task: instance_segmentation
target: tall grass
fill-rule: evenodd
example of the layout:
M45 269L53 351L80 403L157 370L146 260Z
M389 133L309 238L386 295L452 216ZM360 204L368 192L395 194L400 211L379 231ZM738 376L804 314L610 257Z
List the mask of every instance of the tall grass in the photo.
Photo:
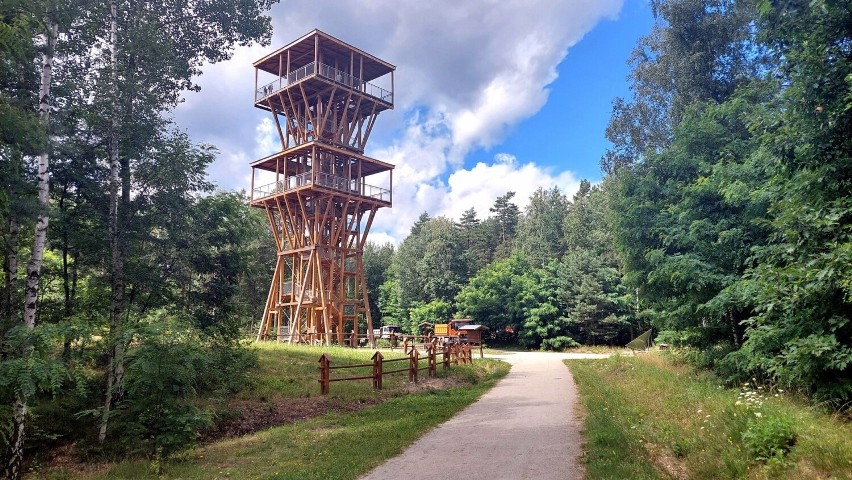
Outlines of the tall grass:
M257 370L252 376L251 386L239 394L238 398L249 399L275 400L285 398L320 396L319 380L319 359L322 354L326 354L332 359L332 365L340 365L369 363L375 351L364 349L356 349L333 346L328 347L295 346L271 343L256 344L259 365ZM362 400L375 397L382 393L373 391L370 380L334 382L329 392L331 397L353 400ZM402 387L407 381L407 374L387 375L383 381L383 388L390 393ZM354 376L370 374L371 368L366 367L359 370L349 370L333 374L341 376ZM400 349L395 352L382 352L384 358L400 358L405 356Z
M723 388L714 376L675 364L656 353L631 358L616 356L606 360L566 362L574 375L587 413L585 431L588 478L679 478L702 479L739 478L852 478L852 426L781 392L746 384L740 390Z

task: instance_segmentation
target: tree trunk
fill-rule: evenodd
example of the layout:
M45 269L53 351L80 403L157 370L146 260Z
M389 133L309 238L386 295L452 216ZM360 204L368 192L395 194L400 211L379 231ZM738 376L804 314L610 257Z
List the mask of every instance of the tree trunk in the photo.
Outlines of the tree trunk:
M28 330L34 329L37 312L37 303L42 263L46 241L49 215L49 145L38 157L38 194L41 210L37 218L35 234L30 260L27 265L26 284L24 296L24 324ZM16 480L22 477L23 452L26 428L26 417L28 412L27 397L18 394L13 405L13 426L9 443L10 450L4 470L7 478ZM39 96L39 117L42 127L49 133L50 92L55 45L59 26L49 14L45 19L46 33L46 44L44 49ZM32 346L28 345L23 348L22 356L32 355Z
M113 98L108 146L110 167L109 202L109 224L112 272L111 281L111 303L109 333L110 346L106 393L98 439L101 444L105 441L108 429L109 417L112 409L115 393L120 386L123 375L123 347L120 335L124 310L124 298L126 282L124 268L125 258L122 239L123 235L119 207L121 197L119 193L122 189L122 167L119 148L118 98ZM111 16L110 21L111 91L118 96L118 13L117 2L113 0L110 5Z
M20 226L13 214L8 221L8 243L6 247L4 266L5 288L3 295L0 322L8 322L9 326L13 322L14 314L18 300L17 296L18 270L18 242Z

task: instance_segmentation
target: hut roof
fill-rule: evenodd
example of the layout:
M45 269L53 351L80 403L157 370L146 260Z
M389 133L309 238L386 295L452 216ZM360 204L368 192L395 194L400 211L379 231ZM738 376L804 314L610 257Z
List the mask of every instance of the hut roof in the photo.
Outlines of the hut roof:
M486 331L490 329L486 326L482 325L466 325L461 327L457 330L472 331Z

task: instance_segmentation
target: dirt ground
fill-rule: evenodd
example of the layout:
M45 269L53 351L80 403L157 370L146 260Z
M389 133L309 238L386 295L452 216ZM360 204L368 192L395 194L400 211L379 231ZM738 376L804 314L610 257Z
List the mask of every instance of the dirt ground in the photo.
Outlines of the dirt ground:
M203 432L200 440L202 444L208 444L229 438L246 435L278 426L290 424L333 412L341 413L352 412L377 404L392 397L434 389L444 389L460 385L461 381L451 378L425 378L414 384L407 384L400 390L390 391L366 401L347 401L332 397L287 398L278 401L230 399L223 410L223 418L218 419L213 427ZM94 473L108 465L89 462L81 462L77 453L75 444L66 444L55 449L38 462L49 468L62 468L72 471Z

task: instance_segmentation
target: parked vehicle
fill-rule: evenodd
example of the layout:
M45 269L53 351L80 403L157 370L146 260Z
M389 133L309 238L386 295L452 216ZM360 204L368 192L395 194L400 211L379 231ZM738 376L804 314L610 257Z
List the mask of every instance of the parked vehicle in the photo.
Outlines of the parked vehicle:
M472 323L473 319L453 319L445 324L434 324L434 336L439 338L454 339L458 339L460 334L459 330L461 327Z
M373 334L376 339L385 339L390 340L392 335L400 336L402 332L401 326L392 324L390 325L386 325L379 328L373 330Z

